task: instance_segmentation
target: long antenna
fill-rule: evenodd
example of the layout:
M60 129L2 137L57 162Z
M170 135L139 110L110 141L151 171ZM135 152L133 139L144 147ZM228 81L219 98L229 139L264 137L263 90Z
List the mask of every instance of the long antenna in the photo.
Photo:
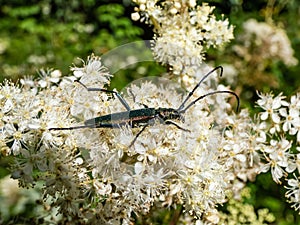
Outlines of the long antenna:
M195 100L193 101L187 106L183 109L179 110L180 113L183 113L196 103L198 101L208 96L220 93L226 93L234 95L236 97L238 104L237 103L237 108L236 110L238 111L240 103L240 102L239 98L237 94L231 91L213 91L215 92L211 92L206 94L199 97Z
M222 66L218 66L216 67L204 76L200 81L188 95L184 101L182 103L177 110L181 112L182 112L182 108L183 109L185 104L190 98L194 93L195 91L207 77L217 70L219 69L221 70L220 74L220 78L222 76L223 72L223 68ZM184 111L188 108L190 107L186 107Z

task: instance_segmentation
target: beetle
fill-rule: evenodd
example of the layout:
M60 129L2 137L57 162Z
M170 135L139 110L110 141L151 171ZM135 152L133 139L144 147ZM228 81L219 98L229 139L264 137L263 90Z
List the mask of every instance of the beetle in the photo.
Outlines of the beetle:
M118 98L127 111L119 112L105 115L97 117L84 121L84 125L71 127L55 128L49 128L49 130L69 130L87 128L119 128L128 125L132 128L143 127L137 134L129 146L130 147L132 146L142 132L149 126L154 124L153 121L158 120L161 124L173 125L180 129L185 131L189 131L188 129L184 129L174 122L174 120L179 121L184 121L183 114L198 101L208 96L220 93L226 93L231 94L235 96L237 100L237 110L239 109L240 101L238 96L235 92L229 91L218 91L210 92L197 98L186 106L185 105L197 89L206 78L214 72L219 69L221 77L223 73L223 66L217 66L212 70L205 75L197 84L192 91L189 92L187 96L181 104L177 109L171 108L150 108L145 105L144 104L145 108L138 109L132 110L128 104L122 96L118 92L104 89L100 88L89 88L79 81L78 82L88 91L100 91L113 94Z

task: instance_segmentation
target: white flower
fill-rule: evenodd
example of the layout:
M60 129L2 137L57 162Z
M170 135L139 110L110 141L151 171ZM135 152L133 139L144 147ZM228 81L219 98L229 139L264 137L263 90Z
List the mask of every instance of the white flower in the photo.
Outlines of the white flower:
M255 49L254 52L258 53L262 59L278 59L284 62L288 66L293 66L297 65L298 61L293 55L294 51L292 48L290 41L287 35L285 30L273 24L269 24L265 22L258 22L254 19L250 19L245 22L243 26L245 31L245 33L242 39L243 43L247 47L251 45L251 49L253 52L253 45ZM246 58L250 53L246 50L242 55Z
M51 83L58 83L60 81L61 77L61 72L58 70L50 70L44 71L46 70L40 70L39 73L40 77L41 77L39 81L37 82L41 88L43 88L50 87Z
M257 102L257 103L261 108L265 110L260 116L261 120L267 120L269 116L270 116L273 122L277 124L280 123L280 118L278 110L282 105L287 105L287 102L282 99L286 98L281 95L281 94L277 96L274 99L272 94L258 94L260 98Z
M270 170L274 180L279 183L283 177L299 168L298 158L290 150L293 143L284 132L296 135L294 129L300 129L297 123L299 104L299 96L293 97L289 104L284 100L284 96L261 95L258 104L267 114L259 117L257 121L252 121L246 109L236 114L229 114L231 107L227 102L228 95L219 95L209 96L193 105L180 115L185 118L166 121L155 114L150 122L141 123L132 128L129 124L119 129L100 127L96 129L88 128L67 130L71 127L80 126L87 119L102 120L104 115L111 115L113 119L119 119L120 123L131 118L115 118L117 112L125 112L125 107L116 96L110 95L98 89L109 83L109 75L97 57L91 56L83 66L73 68L74 75L60 79L58 71L53 74L54 80L45 83L45 88L34 88L29 80L23 89L6 82L0 89L2 127L0 144L1 152L12 152L17 155L14 167L14 177L28 185L39 179L45 183L45 194L54 197L54 204L59 206L60 213L69 217L81 215L82 209L78 204L78 199L88 206L98 205L97 211L94 207L86 209L88 214L102 223L121 220L130 222L132 214L148 214L154 204L169 206L179 204L184 206L185 211L194 216L209 221L217 222L219 218L216 213L216 206L227 201L225 192L233 190L234 196L239 196L242 188L248 180L253 180L259 170L265 172ZM185 97L176 91L178 86L169 85L164 81L158 80L157 84L150 81L132 84L124 91L130 96L124 97L132 110L144 108L149 110L156 109L162 114L165 108L178 109ZM197 89L185 105L203 95L215 90L211 88L212 84L218 82L217 74L203 82L201 89ZM195 61L185 56L186 52L192 49L172 49L177 54L182 54L181 65L192 65ZM192 90L203 74L197 68L195 79L191 77L186 79L187 89ZM217 85L217 90L228 90L222 85ZM138 113L132 119L144 119ZM80 76L82 84L73 82ZM296 192L288 192L291 199ZM61 131L53 128L67 128ZM175 124L167 124L171 121Z
M136 11L134 15L135 20L141 17L141 21L145 21L147 23L151 23L154 27L155 36L152 48L155 60L164 65L169 65L174 75L183 75L194 76L195 73L204 59L204 54L208 48L212 46L215 47L223 45L233 39L233 26L230 26L228 20L216 20L215 16L212 13L214 8L205 3L200 6L196 6L196 1L171 1L167 0L162 3L154 0L150 0L145 3L140 1L134 1L140 6L135 8Z
M270 168L271 168L271 172L273 180L277 183L281 183L280 179L284 176L288 175L286 174L288 173L284 172L284 168L287 168L287 172L291 172L293 166L289 162L292 156L289 150L291 147L291 142L285 139L281 139L280 141L275 140L271 140L270 145L270 146L265 147L264 152L268 154L266 157L268 163L263 166L262 167L262 171L265 172Z
M80 81L84 84L88 86L93 85L94 88L95 86L101 89L105 83L106 85L109 81L109 79L112 75L109 74L107 70L102 64L100 60L100 57L94 56L96 55L91 55L87 60L83 67L72 67L71 70L72 70L75 77L81 77Z
M300 185L299 178L294 175L294 179L292 178L288 179L287 184L288 182L288 186L284 187L289 191L286 192L286 196L289 200L290 203L292 203L292 207L296 209L294 210L299 210L300 206Z
M288 108L283 108L279 111L281 115L281 116L285 118L285 120L283 124L283 131L287 132L288 131L290 135L296 135L296 139L299 144L300 140L300 131L299 133L300 127L300 112L299 114L300 108L300 100L299 95L297 95L291 97L290 103L288 106Z

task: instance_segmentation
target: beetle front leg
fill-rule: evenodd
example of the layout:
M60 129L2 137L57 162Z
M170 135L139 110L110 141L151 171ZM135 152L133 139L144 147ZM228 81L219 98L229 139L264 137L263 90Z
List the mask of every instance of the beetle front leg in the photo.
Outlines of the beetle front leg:
M169 125L170 124L175 126L179 129L184 131L191 132L190 130L183 128L171 120L166 120L165 122L164 120L165 124Z

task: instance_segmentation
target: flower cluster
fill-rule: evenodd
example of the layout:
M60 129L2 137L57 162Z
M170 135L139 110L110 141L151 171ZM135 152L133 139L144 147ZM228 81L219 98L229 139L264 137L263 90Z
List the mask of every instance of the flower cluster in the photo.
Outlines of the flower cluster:
M262 89L265 85L272 88L279 87L279 78L269 71L272 71L282 63L289 67L297 65L298 61L295 57L293 48L285 30L278 25L268 22L259 22L254 19L249 19L243 23L243 31L236 40L236 44L232 48L232 52L227 57L228 64L225 69L229 78L226 78L229 84L243 86L252 86L256 89Z
M281 184L284 177L287 179L287 184L286 188L288 189L286 196L293 205L296 210L299 210L300 206L300 185L298 178L300 170L299 162L300 154L299 156L300 146L299 147L300 139L300 96L299 93L290 97L290 101L286 101L284 96L280 95L274 97L272 94L259 94L260 98L257 103L264 111L260 113L257 126L255 130L260 134L260 150L264 163L261 169L262 172L271 171L272 177L276 183Z
M215 207L227 201L226 193L230 192L238 200L246 181L253 181L258 173L270 171L275 182L281 184L284 177L288 178L286 185L287 191L286 196L296 210L299 210L299 170L300 114L300 99L299 94L292 96L289 102L281 94L275 97L271 94L259 94L258 106L264 111L259 113L256 120L252 120L247 110L241 110L238 114L230 113L232 107L226 103L228 96L221 94L208 97L191 107L184 115L185 122L175 121L181 129L176 126L163 124L159 120L155 120L136 138L142 127L132 128L125 126L119 129L101 128L86 128L71 130L57 130L49 128L71 127L79 126L82 121L102 115L112 114L112 120L115 112L127 111L119 100L105 92L89 91L79 83L73 82L76 78L89 87L103 87L109 84L110 75L101 63L100 58L91 55L82 67L72 67L73 76L61 78L59 71L42 71L40 78L36 80L29 78L21 80L22 87L6 81L0 88L1 104L1 151L2 155L15 155L12 177L20 181L23 186L33 185L38 181L44 181L44 198L52 200L52 207L56 206L62 215L85 219L90 217L90 222L100 218L103 223L124 224L130 223L132 214L147 214L157 206L168 207L183 205L186 219L191 215L208 222L216 224L221 218ZM178 108L184 98L178 93L176 84L170 84L164 80L153 82L145 81L129 86L124 92L128 93L126 100L131 109L138 109L145 105L157 108ZM194 94L193 99L213 91L212 85L218 80L212 82L213 74ZM223 85L217 85L216 90L224 90ZM213 109L210 105L220 105Z
M237 199L232 198L228 201L228 205L227 210L228 208L229 213L226 214L222 212L220 214L221 219L219 224L229 225L240 224L244 224L263 225L270 224L275 221L275 216L270 213L268 209L260 209L256 212L253 206L246 202L248 201L251 196L251 191L246 186L241 192L241 199L237 200Z
M141 80L128 86L119 96L113 91L102 91L109 88L111 75L103 65L100 58L92 55L80 67L71 67L72 75L63 78L58 70L41 71L38 80L31 77L23 78L19 86L6 80L0 87L0 116L1 120L0 141L0 155L13 156L12 171L12 178L17 179L23 187L30 187L42 181L44 203L48 200L49 215L58 214L57 223L90 224L131 224L137 218L162 208L182 208L182 217L175 222L181 223L210 224L226 223L228 219L237 221L234 213L248 207L249 211L243 214L244 221L258 222L274 220L267 211L259 211L257 218L251 206L231 202L241 199L246 182L253 181L258 173L270 171L275 182L281 184L286 177L286 196L296 210L300 208L299 154L300 132L300 94L294 95L288 102L283 95L259 94L258 106L263 110L252 120L248 111L243 109L235 113L229 101L230 95L221 92L228 91L228 88L220 84L216 72L209 75L191 95L185 104L186 96L178 91L179 85L165 80ZM175 75L180 75L177 80L190 92L211 69L205 71L199 68L206 48L213 46L219 46L233 38L232 29L227 20L218 21L212 14L213 8L205 4L196 7L196 1L175 1L136 0L136 12L132 15L135 20L140 19L152 24L157 34L152 48L156 60L171 67L169 72ZM210 94L181 112L182 118L177 120L169 119L164 121L150 110L157 109L161 114L165 108L178 109L184 101L185 106L208 93ZM231 207L230 216L225 216L217 210L217 206L227 202L233 198L228 204L234 204L238 209ZM134 127L129 123L132 118L141 121L146 117L145 112L149 112L154 118L146 123L141 123ZM284 58L283 50L275 49L274 54ZM129 110L143 109L129 114ZM111 129L112 121L116 127ZM218 90L218 94L211 94Z
M123 224L131 223L133 213L137 215L148 213L157 204L166 207L183 205L185 214L199 218L204 214L215 214L216 205L226 202L226 192L232 190L236 196L243 185L235 183L236 176L245 181L253 176L255 169L250 169L259 165L255 151L249 151L248 146L242 146L248 137L246 133L239 132L250 126L246 112L236 115L227 114L231 106L210 108L210 104L215 105L221 102L226 102L227 95L210 96L193 106L184 114L185 122L175 121L183 130L174 125L161 124L160 120L155 120L132 142L142 128L132 128L125 126L119 129L101 128L97 129L87 128L71 130L57 130L49 128L71 127L78 126L82 121L102 115L111 114L126 110L119 100L103 92L89 91L79 83L73 81L77 79L88 87L102 87L108 84L110 75L102 65L99 57L91 56L82 67L74 67L72 76L60 78L57 71L46 71L38 81L28 78L21 80L24 86L20 87L8 82L4 83L0 89L2 118L1 147L2 154L13 154L15 158L12 176L20 180L23 186L33 185L38 181L44 181L44 199L51 198L52 204L64 218L79 218L83 222L87 217L91 223L95 220L102 223ZM158 80L157 85L153 82L144 82L132 85L125 90L128 94L127 101L131 109L138 109L146 105L156 108L178 108L184 97L177 92L176 86ZM193 93L196 97L212 91L211 82L204 82L200 91ZM218 222L218 217L207 217L214 222ZM217 89L225 90L220 84Z
M215 47L220 46L233 39L233 26L229 25L228 19L218 21L212 13L214 8L204 3L200 6L196 6L196 1L192 0L188 1L184 0L168 0L164 1L152 0L136 0L134 1L138 6L134 9L137 11L131 15L134 20L141 20L154 26L155 35L152 50L156 61L169 66L173 74L178 75L186 74L190 76L193 76L203 61L205 51L211 46Z
M286 33L286 31L279 27L265 22L258 22L254 19L250 19L243 24L245 34L241 36L242 42L245 45L237 47L237 53L244 57L246 61L253 57L259 56L259 60L272 60L276 59L281 61L288 66L292 66L298 63L297 59L293 56L294 50L292 49L290 41Z

